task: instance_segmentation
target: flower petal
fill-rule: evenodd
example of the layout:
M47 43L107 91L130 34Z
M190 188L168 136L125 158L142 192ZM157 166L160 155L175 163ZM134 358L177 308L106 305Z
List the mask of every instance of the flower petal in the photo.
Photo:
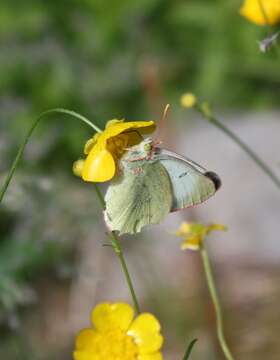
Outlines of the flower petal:
M87 328L80 331L76 338L76 342L75 344L76 350L84 350L82 349L89 350L94 349L94 348L98 335L93 329L92 329Z
M153 315L148 313L145 313L138 316L133 322L128 330L127 334L133 337L135 342L138 346L140 354L151 354L158 351L161 347L163 343L163 338L160 334L160 325L157 319Z
M86 351L74 351L73 356L74 360L98 360L100 359L99 356L94 354L94 353Z
M213 231L227 231L227 226L226 226L222 224L210 224L208 225L206 230L207 234Z
M115 329L120 329L126 331L129 327L133 319L134 312L131 306L127 304L123 303L116 303L112 304L108 303L103 303L96 306L92 313L92 322L98 331L103 331Z
M184 236L188 234L192 231L192 224L190 223L183 222L180 227L178 231L176 231L176 236Z
M280 21L280 2L275 0L261 0L262 2L261 4L259 0L245 0L240 10L240 14L245 17L249 20L259 25L267 25L268 22L270 25L274 25Z
M161 353L159 352L157 352L153 354L143 354L138 356L138 359L141 360L163 360L163 357ZM84 360L82 359L77 359L80 360Z
M199 250L203 239L202 236L201 236L194 234L195 235L190 235L186 237L184 241L182 242L181 247L182 250L187 250L185 249L194 250Z
M90 151L91 151L93 147L97 142L98 138L100 137L100 133L95 133L93 137L88 140L85 144L84 149L84 154L87 155L88 155Z
M134 131L130 133L129 134L128 142L127 146L129 147L139 144L143 139L139 132L135 131Z
M113 157L110 152L105 149L100 150L95 146L90 152L86 160L85 161L82 173L82 177L84 181L95 182L104 182L112 179L115 174L116 168L115 161Z
M133 122L116 122L110 126L108 126L100 136L98 140L106 140L110 138L118 135L124 132L128 132L128 130L134 130L138 129L138 131L142 134L148 134L154 131L156 126L154 122L155 121L135 121Z
M114 126L119 123L122 123L126 120L122 119L121 120L119 119L112 119L108 121L107 122L105 126L105 129L110 128L108 127Z

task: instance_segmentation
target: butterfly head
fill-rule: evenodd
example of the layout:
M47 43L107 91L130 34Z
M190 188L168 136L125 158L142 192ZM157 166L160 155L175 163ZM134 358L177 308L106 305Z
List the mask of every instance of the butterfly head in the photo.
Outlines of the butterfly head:
M148 160L148 161L153 159L153 155L158 152L157 151L159 142L155 142L151 137L145 139L140 143L128 149L126 150L128 150L126 154L123 159L124 161L133 162L137 161Z
M154 154L156 154L158 149L158 145L161 144L161 141L156 141L153 139L149 137L150 138L146 138L140 145L141 149L142 154L143 153L147 160L151 160Z
M139 146L140 146L140 151L144 153L146 155L148 155L153 149L153 139L149 137L150 138L147 138L141 142Z

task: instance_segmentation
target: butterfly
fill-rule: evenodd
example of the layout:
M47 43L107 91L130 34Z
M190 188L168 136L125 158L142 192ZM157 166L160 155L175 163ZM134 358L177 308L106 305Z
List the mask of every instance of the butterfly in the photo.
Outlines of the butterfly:
M221 187L221 181L218 175L212 171L208 171L193 161L175 153L160 147L149 137L139 144L132 147L124 154L120 161L120 175L113 180L106 193L105 198L106 207L104 215L106 223L111 231L117 231L121 234L129 233L134 234L140 232L143 227L150 224L159 224L170 212L183 209L203 202L213 195Z

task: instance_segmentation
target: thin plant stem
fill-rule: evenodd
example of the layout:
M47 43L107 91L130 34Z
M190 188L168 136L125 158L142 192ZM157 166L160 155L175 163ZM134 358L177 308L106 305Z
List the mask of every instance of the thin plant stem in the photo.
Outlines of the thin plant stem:
M273 182L277 187L280 191L280 180L276 175L270 168L252 149L235 134L230 130L223 124L215 118L212 114L205 111L200 107L202 106L196 106L196 108L203 116L204 117L208 119L210 123L211 123L223 132L229 137L245 152L249 155L249 156L256 164Z
M112 237L111 240L112 246L114 250L120 261L122 269L124 273L126 280L128 286L130 291L134 306L135 310L137 314L140 314L140 308L135 291L133 285L124 256L120 243L119 239L116 233L114 231L110 233Z
M199 339L196 339L192 340L190 344L189 344L185 354L183 360L188 360L192 351L193 348L195 344L198 340Z
M37 117L32 125L28 131L19 149L10 169L2 187L0 191L0 203L2 201L11 181L13 176L22 157L26 146L29 140L35 129L42 119L48 115L57 113L66 114L80 120L88 125L97 132L101 132L103 131L85 117L80 114L70 110L61 108L57 108L48 110L42 113ZM140 314L140 309L135 292L129 272L126 263L120 244L119 240L115 232L111 232L111 240L112 246L120 261L132 298L136 312ZM98 186L95 183L94 185L98 198L103 209L105 208L105 204L103 196Z
M226 342L224 333L224 329L222 312L220 303L216 288L212 271L207 251L203 244L200 250L201 256L206 277L206 279L210 294L213 304L215 311L216 316L216 320L217 334L220 345L227 360L233 360L233 357Z
M130 275L125 259L120 243L117 233L113 231L111 232L110 233L111 237L111 241L112 247L118 257L120 261L121 266L126 279L127 284L131 295L135 310L139 315L140 311L140 308ZM103 210L105 209L105 203L104 198L101 192L99 186L94 183L95 190Z
M35 129L42 119L48 115L55 114L55 113L66 114L71 116L82 121L98 132L101 132L101 130L89 120L83 116L73 111L61 108L57 108L55 109L51 109L44 112L39 115L31 126L26 135L19 149L10 169L7 175L3 185L0 191L0 203L1 203L10 183L18 164L22 157L26 146L29 140Z

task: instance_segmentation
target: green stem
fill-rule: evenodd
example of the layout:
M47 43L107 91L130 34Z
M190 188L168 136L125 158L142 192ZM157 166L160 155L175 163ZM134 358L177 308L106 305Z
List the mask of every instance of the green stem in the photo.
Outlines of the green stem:
M128 269L122 249L120 243L119 239L117 235L113 230L111 233L110 231L111 239L111 243L114 250L120 261L121 266L126 279L127 284L131 295L135 310L139 315L140 313L140 308L130 275ZM103 210L105 210L105 203L103 195L98 186L94 183L95 190Z
M200 252L206 277L207 283L216 314L216 322L218 339L226 359L229 360L233 360L233 357L230 351L226 342L224 332L222 312L215 284L211 267L207 251L203 245L200 250Z
M280 188L280 180L276 175L264 161L260 159L260 157L245 143L236 135L224 125L215 118L211 113L205 112L205 111L202 107L198 105L196 109L215 126L225 133L228 136L238 145L239 145L241 149L249 155L249 156L257 165L273 182L277 187L279 190Z
M80 114L70 110L59 108L48 110L42 113L37 117L32 125L28 131L19 149L10 169L8 174L0 191L0 203L1 203L10 183L18 165L23 155L26 146L33 132L42 119L43 118L48 115L56 113L60 113L69 115L82 121L88 125L92 128L97 132L101 132L101 129L99 128L89 120L85 117ZM112 240L111 238L112 246L120 261L128 286L130 290L136 312L140 314L140 309L132 283L127 266L125 260L117 235L112 231ZM105 208L105 204L104 199L102 193L96 184L94 184L96 192L100 202L103 209Z
M73 111L65 109L59 108L51 109L41 113L31 126L26 135L19 149L11 167L2 187L0 193L0 203L1 203L10 183L18 164L21 159L26 146L32 134L37 126L44 117L56 113L60 113L69 115L82 121L98 132L101 132L101 130L89 120L83 116Z
M195 344L198 340L199 339L195 339L193 340L192 340L188 347L184 356L183 360L188 360L192 351L193 348Z
M130 291L134 306L135 310L137 314L140 314L140 308L136 295L132 282L127 266L125 260L119 240L117 235L114 231L110 233L112 234L111 242L114 250L120 261L122 269L124 273L126 280L128 286Z

